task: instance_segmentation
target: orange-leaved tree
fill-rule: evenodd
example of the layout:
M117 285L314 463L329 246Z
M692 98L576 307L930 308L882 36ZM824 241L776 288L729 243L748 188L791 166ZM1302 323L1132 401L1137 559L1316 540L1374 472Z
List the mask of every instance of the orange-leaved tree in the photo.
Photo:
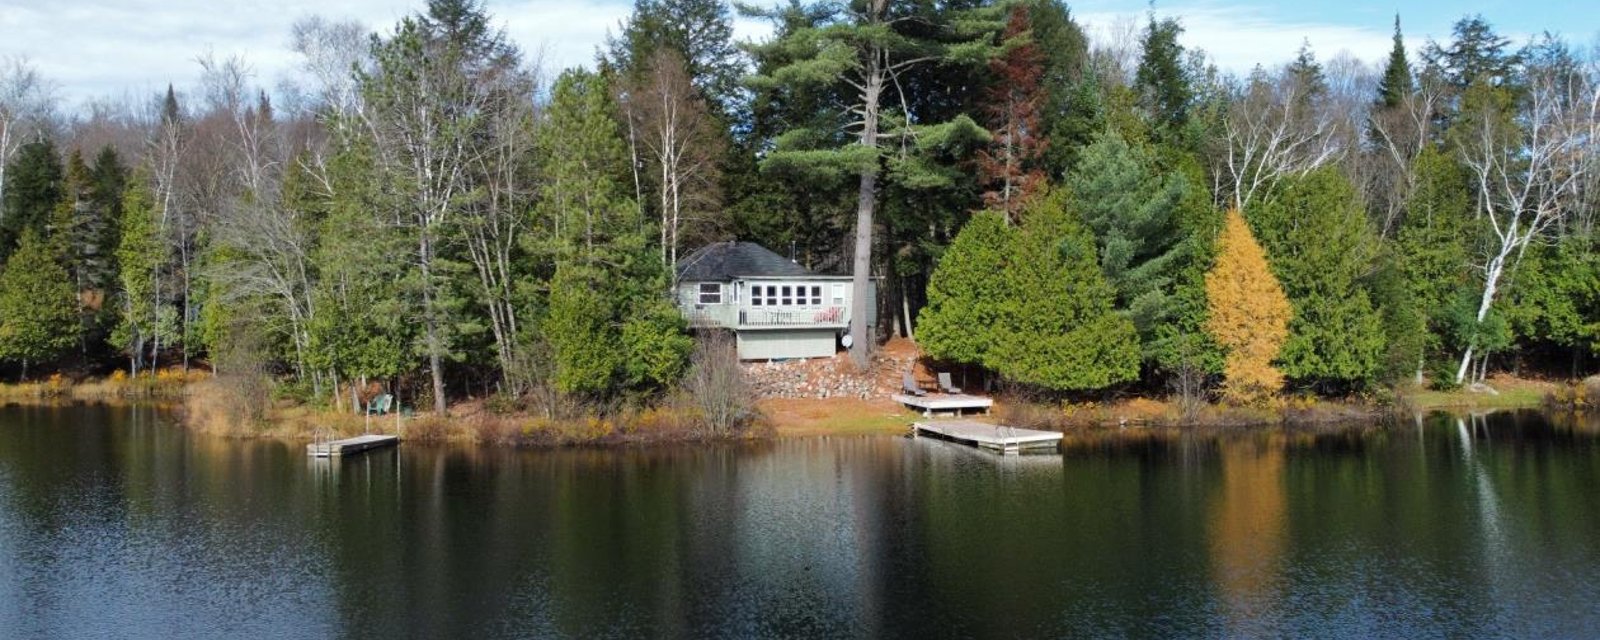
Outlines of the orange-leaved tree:
M1284 376L1273 364L1287 337L1293 310L1282 288L1270 269L1265 255L1239 211L1235 209L1228 212L1218 242L1215 264L1205 278L1209 315L1205 326L1208 333L1227 353L1224 365L1224 395L1231 402L1248 403L1262 400L1281 390Z

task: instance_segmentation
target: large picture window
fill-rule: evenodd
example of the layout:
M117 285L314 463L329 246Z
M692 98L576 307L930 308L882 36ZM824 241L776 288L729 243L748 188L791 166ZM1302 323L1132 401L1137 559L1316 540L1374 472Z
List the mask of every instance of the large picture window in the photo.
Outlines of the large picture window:
M698 287L698 303L704 305L711 305L722 304L722 287L721 283L700 283Z

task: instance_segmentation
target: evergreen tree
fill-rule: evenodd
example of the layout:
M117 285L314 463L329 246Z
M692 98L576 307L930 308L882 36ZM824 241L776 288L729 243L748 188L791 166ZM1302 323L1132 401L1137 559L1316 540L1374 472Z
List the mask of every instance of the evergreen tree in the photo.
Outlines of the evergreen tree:
M1175 268L1179 266L1181 237L1176 214L1189 186L1182 172L1163 172L1145 149L1128 145L1116 132L1106 131L1082 152L1081 162L1066 179L1087 224L1094 231L1102 270L1116 294L1116 307L1129 312L1141 334L1147 336L1165 320L1163 312L1171 308L1167 299Z
M1413 162L1415 187L1405 209L1393 246L1405 285L1404 298L1393 302L1414 307L1423 326L1421 351L1412 354L1415 377L1420 377L1425 369L1424 357L1448 360L1463 345L1442 343L1449 320L1446 311L1460 291L1470 289L1469 276L1471 269L1469 247L1475 233L1472 222L1475 213L1469 175L1449 154L1431 146L1424 149ZM1414 326L1390 325L1391 330L1413 330ZM1409 344L1412 338L1405 336L1404 343Z
M952 7L872 1L867 3L794 6L761 14L780 22L779 36L752 49L758 60L774 60L749 81L768 100L802 99L818 106L818 111L779 134L763 162L763 170L831 182L846 174L855 176L856 210L851 270L853 278L851 357L859 368L867 366L871 339L865 322L870 283L880 184L889 163L891 182L910 188L947 186L952 176L933 167L927 156L986 137L969 116L960 115L947 120L915 120L926 124L911 126L916 114L902 113L895 106L909 102L897 79L920 66L943 62L953 67L986 61L993 54L992 36L1000 27L991 10L967 11Z
M1135 77L1135 88L1138 93L1138 103L1154 127L1173 135L1182 130L1188 121L1190 104L1194 97L1194 90L1183 60L1184 50L1178 39L1184 29L1175 18L1166 18L1158 21L1152 12L1141 40L1142 53Z
M78 152L70 153L61 190L62 197L55 207L49 227L50 240L62 265L68 269L74 287L79 291L94 290L107 281L111 272L110 256L103 254L107 223L104 211L99 208L95 193L94 177Z
M613 261L608 253L619 236L638 233L643 222L627 186L627 150L615 117L617 110L605 77L582 70L568 70L555 81L537 149L544 178L535 216L542 230L530 238L533 252L590 266Z
M1326 78L1321 64L1317 61L1308 41L1303 42L1294 59L1287 67L1288 80L1294 87L1294 98L1292 116L1297 119L1305 119L1311 117L1317 104L1326 97L1328 90Z
M1012 381L1059 391L1085 391L1101 389L1135 379L1139 371L1139 347L1133 324L1112 309L1113 292L1098 268L1092 235L1069 209L1065 190L1042 196L1024 213L1024 221L1010 246L1008 264L997 276L1004 291L994 327L995 337L986 354L985 366Z
M669 283L658 254L646 243L650 233L626 187L626 148L614 115L617 111L605 77L575 69L564 73L555 84L538 150L545 181L536 210L539 228L530 238L528 247L534 255L551 260L544 317L538 329L553 358L553 384L563 392L592 397L606 396L625 389L659 389L680 377L692 346L681 318L661 295Z
M988 189L984 195L985 204L1004 212L1014 222L1028 200L1044 187L1045 176L1041 166L1042 154L1049 145L1039 120L1046 95L1040 85L1043 72L1044 55L1031 40L1028 7L1016 4L1011 10L1007 26L1003 34L1005 53L990 62L989 68L994 78L986 96L986 108L993 140L988 149L979 152L978 161L982 182Z
M1447 47L1431 41L1422 51L1425 64L1441 73L1446 82L1458 92L1464 92L1470 85L1480 82L1493 87L1506 87L1514 80L1518 56L1506 51L1511 41L1496 34L1490 24L1480 15L1471 15L1458 20L1452 27L1452 41Z
M561 263L550 283L548 311L539 329L550 344L554 362L553 381L557 389L565 393L594 396L610 391L617 372L625 363L626 353L617 347L622 338L611 320L616 311L602 291L605 285L599 272L593 268L574 263Z
M967 364L984 364L998 339L996 331L1004 301L1009 295L1000 276L1007 267L1015 231L1000 213L983 212L974 215L942 253L928 283L928 302L919 315L918 343L925 353L938 360Z
M720 117L730 120L740 112L743 92L740 82L747 68L744 58L736 47L728 5L722 0L635 0L632 15L623 23L619 37L607 39L608 63L628 75L641 71L660 49L669 49L682 56L692 84Z
M4 260L17 246L24 231L31 230L41 237L45 236L52 212L61 198L62 166L53 144L48 137L21 146L12 162L5 168L6 186L0 217L0 261Z
M422 331L416 351L427 361L435 414L447 413L444 361L459 357L464 339L482 329L464 313L465 297L453 280L463 270L453 254L457 217L484 195L476 172L470 170L490 134L488 127L505 96L494 90L498 77L515 72L521 65L520 52L491 23L478 0L431 0L423 13L402 19L390 38L374 38L369 49L373 61L358 74L364 101L367 142L376 146L377 170L384 188L382 208L393 210L413 241L415 273L407 278L413 304L409 307Z
M1075 22L1067 6L1059 0L1032 0L1026 4L1032 43L1043 55L1040 89L1045 95L1039 113L1041 135L1051 143L1044 148L1042 165L1050 178L1060 178L1075 161L1078 150L1090 143L1095 133L1104 128L1099 90L1088 70L1089 53L1088 38L1079 24Z
M1505 315L1515 336L1528 345L1549 347L1552 352L1569 354L1573 377L1579 376L1578 364L1585 356L1600 352L1600 243L1593 234L1567 236L1556 243L1530 247L1510 288Z
M1288 300L1267 262L1266 256L1237 209L1227 212L1222 232L1218 238L1215 263L1204 279L1209 311L1205 329L1225 352L1224 375L1224 394L1231 402L1246 404L1260 401L1282 389L1283 374L1273 365L1287 337L1293 312Z
M90 191L92 206L104 222L103 235L99 242L101 255L108 256L111 267L107 280L100 285L111 289L115 275L115 252L120 236L119 226L122 215L121 206L128 179L128 170L122 163L115 149L108 145L99 151L90 170L92 183Z
M303 362L319 379L325 372L343 380L391 378L407 372L414 362L412 348L418 338L418 326L410 320L407 297L409 266L393 257L408 253L410 240L383 215L373 213L373 203L383 201L371 148L356 144L333 156L327 173L333 185L331 200L325 201L310 192L309 177L290 171L283 186L285 205L298 212L315 231L307 236L319 238L311 258L317 277L311 294L313 314L306 321L303 353L292 354L295 363ZM302 348L293 336L282 336L278 342L295 351Z
M17 249L7 260L0 274L0 358L21 363L24 379L29 364L47 362L63 354L76 344L80 330L77 297L66 271L57 263L48 246L32 229L24 228Z
M1271 265L1294 307L1294 319L1281 356L1284 373L1300 384L1314 385L1328 391L1359 388L1377 379L1385 347L1382 324L1363 279L1374 261L1377 244L1355 190L1335 168L1323 168L1303 176L1283 178L1275 187L1275 191L1249 218L1269 256Z
M1393 40L1393 45L1378 85L1375 107L1391 109L1401 106L1404 101L1415 89L1411 70L1401 32L1400 18L1397 13L1395 18Z
M166 248L158 226L159 211L149 188L149 175L141 171L133 176L123 201L122 235L116 252L120 278L118 294L121 317L111 336L111 343L130 358L130 374L137 375L146 362L154 363L154 353L147 353L146 349L160 343L169 343L176 334L176 312L161 297L158 287L160 272L166 263Z

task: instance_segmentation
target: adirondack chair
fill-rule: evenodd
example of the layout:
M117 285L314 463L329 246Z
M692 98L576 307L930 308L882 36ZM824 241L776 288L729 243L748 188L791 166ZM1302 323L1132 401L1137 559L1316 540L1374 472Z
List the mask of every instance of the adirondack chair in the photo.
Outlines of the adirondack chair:
M947 372L942 372L937 374L938 385L941 392L954 395L961 394L962 390L952 384L951 374Z
M389 394L380 394L372 399L367 405L366 410L366 415L385 415L392 410L393 396Z
M904 392L910 395L917 396L925 396L926 392L919 387L914 378L911 372L902 372L902 384Z

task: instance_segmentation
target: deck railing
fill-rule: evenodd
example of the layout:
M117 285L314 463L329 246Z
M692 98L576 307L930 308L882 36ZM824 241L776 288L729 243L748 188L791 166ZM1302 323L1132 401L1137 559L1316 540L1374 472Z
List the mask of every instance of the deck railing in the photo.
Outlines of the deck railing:
M845 308L841 306L832 307L791 309L783 308L759 309L755 308L740 309L740 327L805 326L830 327L844 326L848 323Z
M695 328L751 328L774 327L840 327L847 326L848 317L845 306L836 306L817 308L744 308L736 309L729 306L696 306L682 309L688 324Z

